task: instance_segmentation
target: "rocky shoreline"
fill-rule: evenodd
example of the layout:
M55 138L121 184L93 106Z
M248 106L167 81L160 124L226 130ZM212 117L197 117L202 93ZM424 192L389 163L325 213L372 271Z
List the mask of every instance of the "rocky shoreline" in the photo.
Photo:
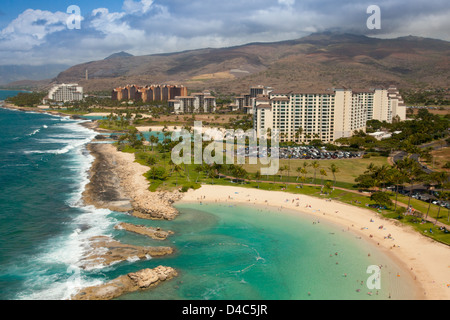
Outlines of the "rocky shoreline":
M86 187L83 196L85 203L89 205L93 205L99 208L106 208L113 211L126 212L139 218L154 220L174 220L179 212L171 205L176 201L182 198L182 194L178 192L150 192L148 189L149 184L144 175L150 168L134 162L134 154L123 153L119 151L111 144L100 144L92 143L88 145L88 149L95 159L90 172L90 181Z
M94 158L89 174L89 182L86 186L82 196L84 204L93 206L99 209L107 209L132 215L142 219L161 220L174 220L179 212L171 205L182 197L181 193L153 192L148 191L149 183L143 175L150 169L135 162L134 155L120 152L111 143L103 143L110 138L100 135L111 131L98 128L98 123L94 121L87 121L80 125L100 133L92 142L87 145L87 149ZM79 265L83 269L87 270L103 266L107 266L126 261L146 260L156 257L173 254L175 249L167 246L148 247L125 244L106 236L97 236L89 239L85 249L85 254ZM153 288L162 282L177 276L177 271L171 267L159 266L154 269L147 269L121 276L111 281L101 285L82 289L69 299L74 300L109 300L131 292ZM139 234L157 240L163 241L174 232L126 223L119 223L116 228ZM61 112L14 106L6 103L3 107L28 112L46 113L76 119L82 118Z
M102 285L85 288L75 295L71 300L110 300L118 297L124 294L142 290L146 290L156 286L162 282L169 280L177 276L176 270L170 267L159 266L154 269L144 269L135 273L131 273L117 278L107 283Z
M143 175L150 169L135 162L134 154L120 152L114 145L102 143L105 139L95 139L87 147L91 155L95 158L90 170L90 180L83 193L83 200L85 204L131 215L142 219L159 220L174 220L179 212L171 205L180 198L182 194L165 192L150 192L148 189L149 183ZM106 266L125 261L145 260L150 258L173 254L174 249L168 246L152 247L142 247L124 244L106 236L98 236L90 239L86 255L81 263L83 268L88 269L102 265ZM162 266L155 269L146 269L130 274L122 276L103 285L83 289L71 299L76 300L106 300L113 299L130 292L152 288L156 286L161 282L177 276L177 272L173 268ZM124 230L162 241L166 240L174 232L127 223L119 223L115 228ZM98 129L95 121L81 124L100 133L107 131Z

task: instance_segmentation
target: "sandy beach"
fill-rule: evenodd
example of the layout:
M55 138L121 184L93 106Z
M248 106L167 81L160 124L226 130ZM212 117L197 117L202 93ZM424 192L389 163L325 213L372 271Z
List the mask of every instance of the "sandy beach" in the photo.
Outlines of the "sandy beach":
M188 191L180 202L213 202L251 204L293 210L315 216L323 220L329 221L359 234L367 240L372 242L382 251L401 264L406 272L410 272L417 283L417 291L422 295L421 299L438 300L450 300L450 248L443 244L439 243L419 234L411 228L383 218L371 210L366 210L336 201L329 201L304 195L291 194L283 192L259 190L237 187L204 185L200 189Z

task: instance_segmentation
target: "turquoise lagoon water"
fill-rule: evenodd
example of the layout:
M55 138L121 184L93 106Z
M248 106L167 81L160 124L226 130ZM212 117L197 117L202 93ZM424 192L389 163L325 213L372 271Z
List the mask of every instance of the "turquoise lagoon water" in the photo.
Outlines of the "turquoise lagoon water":
M318 218L246 206L235 206L228 204L178 204L180 215L173 221L154 221L142 220L120 213L85 206L81 201L81 194L88 180L88 171L93 160L85 146L95 137L96 133L79 125L81 121L46 114L0 109L2 132L0 136L0 256L0 299L67 299L80 288L105 282L127 273L163 265L176 268L180 276L152 290L125 295L119 299L209 299L213 300L236 299L361 299L413 298L410 280L406 274L396 278L399 266L355 235L323 221L316 223ZM176 250L174 255L141 261L127 261L105 268L100 266L91 270L80 270L78 267L89 238L98 235L107 235L126 243L147 246L171 246ZM175 234L164 241L158 241L113 228L121 221L173 230ZM369 276L366 272L368 265L383 265L381 290L369 290L365 283Z
M175 235L166 241L166 245L171 245L177 250L175 255L139 263L141 268L161 265L172 266L180 272L179 277L151 291L130 294L120 299L154 299L259 300L347 299L351 300L368 299L414 299L411 280L396 263L354 234L314 217L286 211L282 213L274 209L250 206L223 204L204 204L180 204L176 206L182 214L175 220L168 222L155 222L149 221L144 224L175 231ZM365 283L371 274L366 273L369 265L381 265L381 290L369 290ZM143 245L149 241L123 231L115 235L124 241ZM128 217L129 222L142 224L134 218ZM134 269L124 265L122 273ZM155 246L161 242L151 241ZM397 277L397 273L401 273L401 277Z

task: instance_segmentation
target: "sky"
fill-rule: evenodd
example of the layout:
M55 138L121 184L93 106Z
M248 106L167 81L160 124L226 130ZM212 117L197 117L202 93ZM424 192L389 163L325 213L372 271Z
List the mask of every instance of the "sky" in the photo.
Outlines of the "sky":
M270 42L301 38L315 32L333 31L353 33L382 38L390 38L413 35L450 41L450 5L448 0L368 0L212 0L38 0L2 0L0 4L0 65L18 64L39 65L50 63L75 64L102 59L116 52L125 51L135 55L173 52L210 47L217 48L256 42ZM376 5L380 10L379 29L368 29L367 20L373 18L374 11L366 12L370 5ZM70 5L80 8L79 21L74 19L74 11L67 12Z

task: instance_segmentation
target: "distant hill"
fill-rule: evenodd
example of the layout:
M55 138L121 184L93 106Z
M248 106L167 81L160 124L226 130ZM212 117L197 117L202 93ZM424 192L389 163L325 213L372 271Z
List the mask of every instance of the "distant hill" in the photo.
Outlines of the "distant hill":
M270 86L280 89L303 89L341 87L361 88L394 85L405 89L435 87L448 87L450 71L450 43L446 41L410 36L393 39L384 39L372 38L361 35L328 33L318 33L296 40L268 43L253 43L232 47L215 49L210 48L173 53L141 56L134 56L124 53L115 54L104 60L90 62L74 66L60 73L53 81L58 82L76 82L85 87L86 91L110 90L117 86L128 84L147 85L145 84L176 83L182 84L193 90L209 89L216 92L241 94L248 91L249 86L259 84ZM89 81L84 80L86 68L89 72Z
M46 79L51 79L57 76L61 72L65 70L70 67L69 65L59 64L48 64L40 66L20 65L0 65L0 85L4 85L13 82L28 80L32 81Z
M105 60L107 60L117 58L129 57L133 57L133 55L123 51L120 52L116 53L115 53L111 55L104 59Z

